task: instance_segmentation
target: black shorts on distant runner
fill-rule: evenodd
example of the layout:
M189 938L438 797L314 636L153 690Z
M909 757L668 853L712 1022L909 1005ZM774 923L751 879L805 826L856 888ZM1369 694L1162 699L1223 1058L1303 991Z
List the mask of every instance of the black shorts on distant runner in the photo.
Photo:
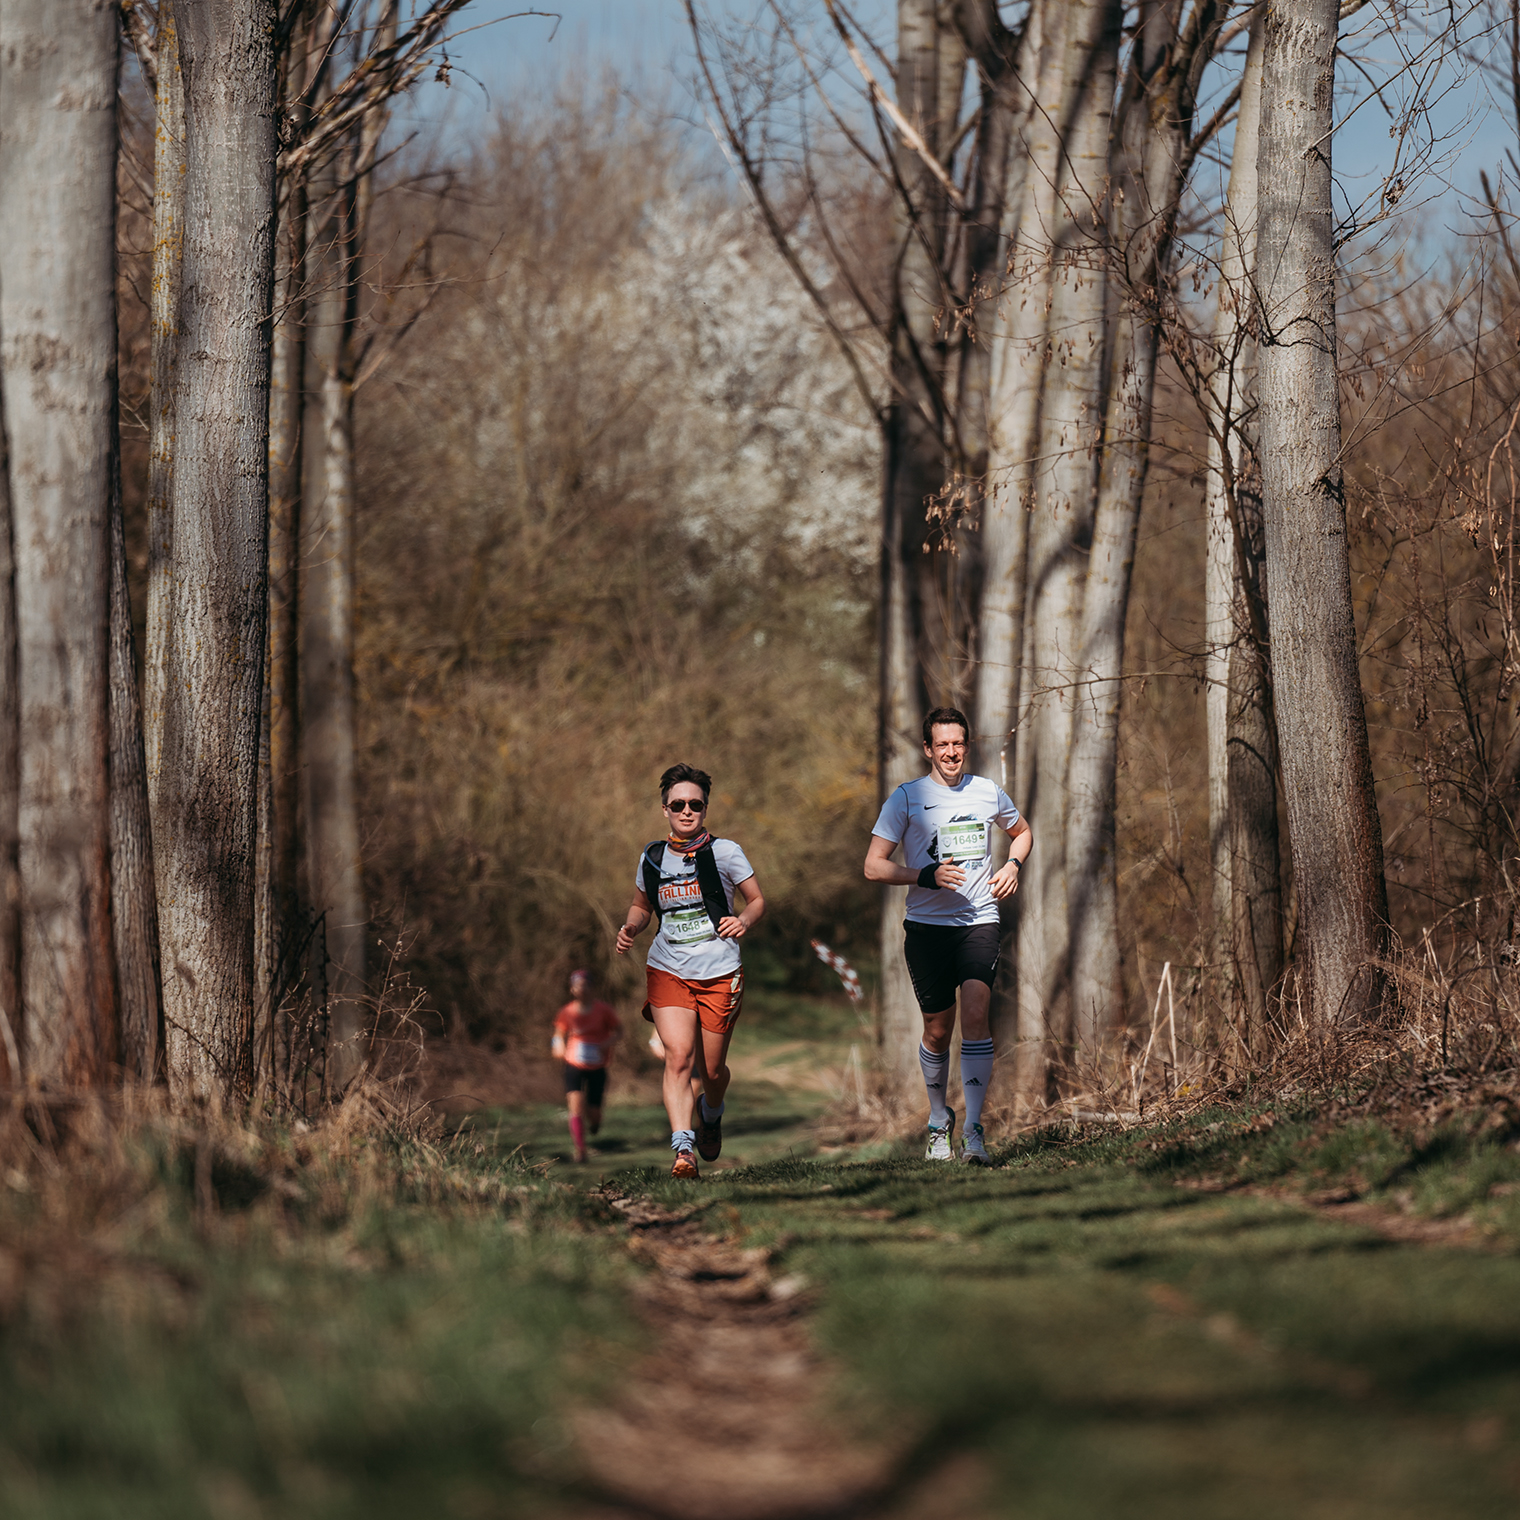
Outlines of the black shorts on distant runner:
M583 1069L563 1062L565 1093L585 1091L587 1104L590 1108L601 1108L608 1076L607 1068Z
M923 1013L935 1013L954 1006L958 987L968 980L978 980L992 987L999 958L1000 927L997 923L962 926L926 924L911 920L905 920L905 957L919 1006Z

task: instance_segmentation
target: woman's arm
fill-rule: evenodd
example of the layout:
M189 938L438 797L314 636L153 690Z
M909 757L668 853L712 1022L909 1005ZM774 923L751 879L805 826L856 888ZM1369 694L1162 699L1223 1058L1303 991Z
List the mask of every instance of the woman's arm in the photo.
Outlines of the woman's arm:
M742 896L745 905L739 914L725 917L719 922L718 935L723 938L740 938L764 915L765 905L756 877L752 876L735 885L735 896Z
M635 939L647 925L652 915L651 909L646 895L642 889L637 889L625 918L625 922L618 930L616 942L616 954L625 955Z

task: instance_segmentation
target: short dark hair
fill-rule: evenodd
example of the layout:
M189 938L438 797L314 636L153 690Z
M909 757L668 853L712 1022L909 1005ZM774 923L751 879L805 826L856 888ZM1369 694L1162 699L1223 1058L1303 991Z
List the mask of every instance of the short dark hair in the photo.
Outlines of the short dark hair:
M969 721L963 712L951 707L937 707L929 712L922 723L923 744L932 746L932 731L935 726L946 725L957 725L961 727L965 741L969 743L970 733Z
M666 803L670 791L675 784L686 782L694 783L701 789L704 801L709 800L712 783L712 779L709 774L686 763L679 763L667 769L660 778L660 792L662 805Z

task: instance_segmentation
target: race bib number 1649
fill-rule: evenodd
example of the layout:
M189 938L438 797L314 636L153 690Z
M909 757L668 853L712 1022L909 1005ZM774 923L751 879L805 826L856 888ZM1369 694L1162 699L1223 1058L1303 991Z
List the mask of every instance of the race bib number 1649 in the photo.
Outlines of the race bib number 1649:
M941 825L937 830L938 856L941 863L980 861L988 854L988 823L983 820L965 820Z

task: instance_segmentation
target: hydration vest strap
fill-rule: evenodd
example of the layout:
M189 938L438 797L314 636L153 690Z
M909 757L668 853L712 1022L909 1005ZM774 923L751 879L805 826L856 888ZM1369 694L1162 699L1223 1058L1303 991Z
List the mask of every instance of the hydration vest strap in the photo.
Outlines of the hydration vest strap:
M722 919L730 914L730 908L715 859L711 841L695 853L694 862L704 907L715 932L719 929ZM659 903L659 888L663 855L668 841L656 839L646 847L642 864L642 880L645 894L657 919L664 919Z

